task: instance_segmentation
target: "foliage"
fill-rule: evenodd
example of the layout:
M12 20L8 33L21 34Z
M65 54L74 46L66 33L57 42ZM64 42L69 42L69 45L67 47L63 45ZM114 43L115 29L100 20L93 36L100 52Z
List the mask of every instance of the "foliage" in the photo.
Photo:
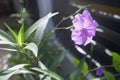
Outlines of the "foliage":
M120 72L120 55L117 54L119 53L112 52L112 58L113 56L112 60L114 67L117 72Z
M14 74L28 74L26 73L32 74L34 77L35 80L38 79L39 79L39 75L37 72L37 75L35 74L36 72L36 71L41 73L44 73L43 76L48 76L48 75L54 78L61 80L63 80L62 78L55 73L50 71L49 69L45 70L41 69L44 67L42 67L37 63L39 63L38 60L37 55L38 57L38 51L41 40L45 29L48 22L50 18L59 13L50 13L46 16L39 20L35 23L29 28L28 29L24 34L24 20L25 14L25 10L24 8L21 14L22 23L20 29L18 33L17 33L9 26L5 23L5 25L8 29L10 31L11 35L10 35L5 32L1 30L1 35L0 33L1 37L0 35L1 41L5 44L13 46L13 51L15 48L17 54L21 54L23 55L18 57L24 57L25 57L31 61L24 60L28 62L25 62L30 64L30 67L28 69L24 68L25 65L24 64L20 64L9 69L2 71L1 72L0 80L7 80ZM27 42L30 40L28 40L30 35L31 35L34 34L33 38L31 42ZM6 50L8 50L12 51L8 48L8 49L6 47ZM22 58L18 58L20 59ZM35 75L36 75L35 77L34 75ZM34 54L31 54L32 53ZM38 68L35 68L36 67ZM49 74L46 74L47 73Z

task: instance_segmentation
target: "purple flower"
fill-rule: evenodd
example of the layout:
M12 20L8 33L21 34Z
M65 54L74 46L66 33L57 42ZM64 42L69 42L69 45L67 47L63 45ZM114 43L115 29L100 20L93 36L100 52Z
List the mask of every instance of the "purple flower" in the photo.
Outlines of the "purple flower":
M101 74L103 74L105 70L104 67L101 67L96 70L96 75L101 76L103 75Z
M84 46L88 44L88 42L89 44L92 39L94 35L95 37L96 29L97 25L98 27L98 23L94 20L93 19L90 13L86 10L84 10L82 14L76 14L74 19L72 21L74 28L72 31L71 37L72 39L75 43L76 44L80 45L84 45Z

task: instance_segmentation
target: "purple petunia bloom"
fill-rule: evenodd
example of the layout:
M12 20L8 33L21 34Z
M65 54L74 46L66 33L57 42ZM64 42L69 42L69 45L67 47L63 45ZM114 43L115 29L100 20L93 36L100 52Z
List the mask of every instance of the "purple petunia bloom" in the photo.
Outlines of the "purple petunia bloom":
M98 23L94 20L93 19L90 13L86 10L84 10L82 14L76 14L74 19L72 21L74 28L72 31L71 37L72 39L75 43L76 44L80 45L84 45L84 46L88 44L88 42L89 44L92 39L94 35L95 37L96 29L97 25L98 27Z
M103 75L101 74L103 74L105 70L104 67L101 67L96 70L96 75L101 76Z

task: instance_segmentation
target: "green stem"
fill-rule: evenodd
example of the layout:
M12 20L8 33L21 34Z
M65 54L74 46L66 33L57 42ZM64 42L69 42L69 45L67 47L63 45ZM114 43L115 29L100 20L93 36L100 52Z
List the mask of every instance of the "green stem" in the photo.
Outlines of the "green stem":
M90 55L92 60L93 50L93 44L91 44L90 51ZM90 70L92 65L91 66L92 63L90 59L90 63L89 61L90 65Z

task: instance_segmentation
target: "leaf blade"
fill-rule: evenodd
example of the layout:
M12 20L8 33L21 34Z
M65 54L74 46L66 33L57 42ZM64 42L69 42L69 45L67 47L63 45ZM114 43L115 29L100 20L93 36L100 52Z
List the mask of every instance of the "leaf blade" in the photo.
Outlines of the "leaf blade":
M13 46L14 48L16 44L8 41L0 41L0 44L4 44Z
M24 25L23 23L19 31L17 39L17 42L19 46L22 46L22 44L24 41Z
M119 66L120 62L120 54L119 56L116 52L112 52L112 60L114 67L117 72L120 72L120 64Z
M85 57L80 61L80 62L77 68L73 74L72 73L71 80L79 80L80 75L82 71L83 65L84 65Z
M16 42L15 41L10 35L9 35L5 32L1 30L0 31L0 39L4 41Z
M36 44L32 42L28 44L25 48L26 49L31 50L35 56L36 58L38 54L38 48Z
M10 28L10 26L5 23L4 24L8 29L15 39L17 40L17 36L15 32Z
M29 64L20 64L15 66L14 66L8 69L9 70L0 71L0 80L8 80L12 75L22 73L22 71L20 69ZM23 71L23 73L29 73L29 71Z
M45 70L38 68L30 68L33 70L43 73L52 77L58 80L64 80L62 77L53 72L49 70Z
M49 13L48 15L40 19L31 26L25 33L25 41L38 27L45 21L43 20L48 20L53 16L59 13L52 13L54 14Z

